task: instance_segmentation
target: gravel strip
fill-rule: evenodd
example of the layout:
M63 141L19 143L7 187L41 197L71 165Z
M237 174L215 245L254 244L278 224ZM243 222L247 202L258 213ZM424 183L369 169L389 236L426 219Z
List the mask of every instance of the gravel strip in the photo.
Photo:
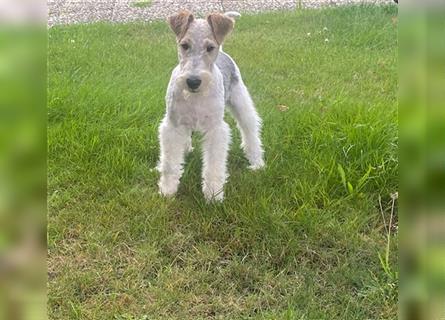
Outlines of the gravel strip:
M280 10L289 10L301 7L304 8L317 8L325 6L335 6L348 4L367 3L377 4L392 3L394 0L221 0L105 0L48 0L48 7L49 11L48 20L48 25L51 26L63 24L82 23L87 23L100 21L117 22L150 21L164 19L180 9L187 9L198 15L204 15L213 11L237 11L243 13L255 13L263 11Z

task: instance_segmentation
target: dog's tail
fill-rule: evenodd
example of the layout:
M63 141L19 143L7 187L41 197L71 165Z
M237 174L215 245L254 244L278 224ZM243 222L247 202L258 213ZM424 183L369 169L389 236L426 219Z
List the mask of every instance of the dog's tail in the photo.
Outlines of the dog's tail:
M227 11L229 12L225 12L224 15L231 18L235 20L239 18L240 16L241 18L241 14L239 12L233 11ZM220 51L223 51L223 47L221 44L220 49Z
M237 19L242 16L241 15L239 12L233 11L230 11L226 12L223 14L229 17L235 19Z

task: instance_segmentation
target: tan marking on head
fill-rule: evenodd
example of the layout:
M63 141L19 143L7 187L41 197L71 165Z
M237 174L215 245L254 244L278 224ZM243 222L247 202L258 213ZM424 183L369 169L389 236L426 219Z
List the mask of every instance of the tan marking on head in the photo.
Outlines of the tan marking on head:
M220 44L221 44L226 36L233 30L235 21L231 18L219 13L213 13L207 16L207 20L212 30L214 36L219 45Z
M177 14L168 18L168 22L172 30L176 35L178 41L182 39L186 33L188 29L190 24L193 22L194 18L193 14L190 11L186 10L182 10Z

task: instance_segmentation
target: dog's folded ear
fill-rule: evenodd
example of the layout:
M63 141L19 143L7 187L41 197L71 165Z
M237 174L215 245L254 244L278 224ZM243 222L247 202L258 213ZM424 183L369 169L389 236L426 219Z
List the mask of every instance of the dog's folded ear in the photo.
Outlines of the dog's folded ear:
M234 23L235 23L233 19L225 15L218 13L213 13L207 16L207 20L212 30L214 36L219 45L220 44L221 44L226 36L232 31L234 27Z
M193 14L189 11L187 10L183 10L179 12L179 13L168 18L168 22L173 32L175 33L178 40L178 41L183 38L186 33L189 27L190 23L192 23L194 19L194 18Z

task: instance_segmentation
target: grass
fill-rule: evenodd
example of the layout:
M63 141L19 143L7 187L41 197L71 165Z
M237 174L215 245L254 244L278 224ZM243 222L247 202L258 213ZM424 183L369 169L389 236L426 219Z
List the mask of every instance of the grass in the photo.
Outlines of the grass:
M137 1L132 4L133 7L142 8L147 8L151 6L152 4L152 0L140 0L142 1Z
M238 63L264 122L263 138L266 152L267 168L261 172L250 172L239 146L240 139L231 117L227 116L233 135L229 164L230 176L223 205L206 205L200 190L200 158L199 137L195 137L195 150L188 158L178 197L170 200L162 198L157 193L158 174L154 171L158 156L157 128L164 113L164 94L170 73L177 60L173 36L164 22L148 24L96 24L53 27L49 31L48 158L49 315L54 319L397 319L397 301L397 208L391 195L397 191L397 46L396 6L353 6L339 8L243 16L224 48Z

